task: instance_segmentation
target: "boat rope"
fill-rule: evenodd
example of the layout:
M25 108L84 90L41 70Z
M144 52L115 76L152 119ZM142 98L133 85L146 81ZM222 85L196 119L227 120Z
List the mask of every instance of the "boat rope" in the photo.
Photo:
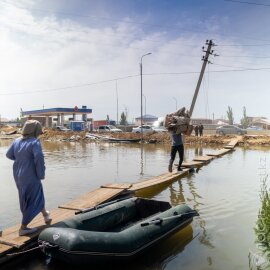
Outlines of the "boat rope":
M47 248L55 248L57 247L58 249L58 246L52 245L46 242L43 242L37 246L30 249L25 250L23 251L12 253L5 255L11 257L11 256L15 256L31 252L35 250L40 249L44 250L45 248L49 249Z
M22 251L9 254L5 255L8 256L14 256L18 255L23 254L34 251L35 250L40 248L40 246L39 246L26 250Z

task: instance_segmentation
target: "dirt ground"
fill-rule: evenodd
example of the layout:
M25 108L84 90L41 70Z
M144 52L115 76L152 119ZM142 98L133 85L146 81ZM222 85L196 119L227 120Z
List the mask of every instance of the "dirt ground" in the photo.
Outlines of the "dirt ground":
M193 135L189 136L185 136L184 139L185 144L225 145L232 139L238 137L239 139L239 145L248 146L270 146L270 136L266 135L246 135L242 136L236 135L228 135L224 136L220 135L205 135L201 137L197 137ZM89 133L85 132L65 132L57 131L50 129L44 129L44 133L40 137L41 140L52 141L94 141L99 141L99 139L93 137L89 138ZM146 143L155 143L170 144L170 136L168 132L163 133L151 132L152 133L143 134L143 141ZM0 128L0 139L12 139L20 136L20 129L15 127L5 126ZM141 138L140 134L132 133L128 132L124 133L91 133L92 135L97 136L104 136L113 138L124 139L137 139Z

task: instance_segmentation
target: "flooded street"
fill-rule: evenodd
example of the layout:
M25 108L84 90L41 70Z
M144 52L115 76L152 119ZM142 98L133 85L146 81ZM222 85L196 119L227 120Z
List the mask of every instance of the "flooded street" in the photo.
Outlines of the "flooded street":
M167 201L174 205L184 202L199 212L200 216L195 218L191 225L164 241L131 265L128 269L164 269L168 270L183 269L217 269L221 270L234 269L241 270L252 269L250 264L254 265L258 249L255 242L259 238L254 229L258 220L258 213L267 206L260 201L263 197L262 188L263 180L269 172L270 148L245 149L237 147L235 151L213 160L197 172L168 185L152 189L146 192L139 192L139 196ZM75 143L60 143L44 142L43 146L46 163L46 178L43 182L47 207L52 209L104 184L111 183L133 183L142 178L154 177L167 171L170 147L161 145L147 144L141 148L140 144L131 144L91 143L87 144ZM10 141L0 141L0 162L1 166L0 175L0 230L19 223L21 218L16 187L12 175L12 162L4 157ZM46 265L44 256L36 252L35 260L31 256L12 265L12 269L50 270L63 269L73 269L61 263ZM202 155L215 151L215 148L199 147L185 147L185 159L190 160L196 155Z

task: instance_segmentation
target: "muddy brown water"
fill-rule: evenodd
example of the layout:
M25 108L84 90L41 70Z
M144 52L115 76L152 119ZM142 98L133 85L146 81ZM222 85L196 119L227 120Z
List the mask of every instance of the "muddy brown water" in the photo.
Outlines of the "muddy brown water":
M255 269L256 264L260 265L261 269L268 269L266 256L268 252L269 233L270 225L266 217L270 217L270 203L267 198L268 190L267 186L270 161L270 148L260 148L246 149L237 147L236 151L214 160L195 173L181 179L171 184L141 192L139 196L160 200L169 201L173 206L184 202L199 212L200 216L195 218L192 224L150 250L144 256L128 265L113 266L117 269L173 269L218 269L222 270L235 269ZM156 145L145 145L142 150L140 144L83 143L58 143L44 142L43 147L46 160L46 178L43 182L44 186L47 208L52 209L87 192L107 183L135 182L142 178L150 178L163 173L167 170L170 146ZM12 162L5 158L5 153L11 141L0 141L0 231L19 222L21 217L18 202L17 192L12 175ZM0 269L29 270L83 269L80 267L68 266L60 262L53 262L47 265L45 258L39 251L1 267ZM191 147L185 146L185 157L188 161L195 155L200 155L216 151L216 147ZM255 232L256 223L260 223L260 229ZM105 266L106 269L112 269L112 266Z

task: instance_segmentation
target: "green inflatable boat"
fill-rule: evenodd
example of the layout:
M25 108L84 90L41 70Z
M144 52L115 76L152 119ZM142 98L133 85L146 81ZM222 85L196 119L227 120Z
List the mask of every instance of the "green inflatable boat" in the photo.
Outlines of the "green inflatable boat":
M42 231L39 236L39 244L43 252L50 257L76 264L100 263L107 263L111 261L117 261L129 259L141 254L148 248L177 231L188 225L198 213L184 204L173 207L167 202L138 198L134 197L106 205L97 209L89 209L89 211L76 215L72 218L63 221L55 225Z

